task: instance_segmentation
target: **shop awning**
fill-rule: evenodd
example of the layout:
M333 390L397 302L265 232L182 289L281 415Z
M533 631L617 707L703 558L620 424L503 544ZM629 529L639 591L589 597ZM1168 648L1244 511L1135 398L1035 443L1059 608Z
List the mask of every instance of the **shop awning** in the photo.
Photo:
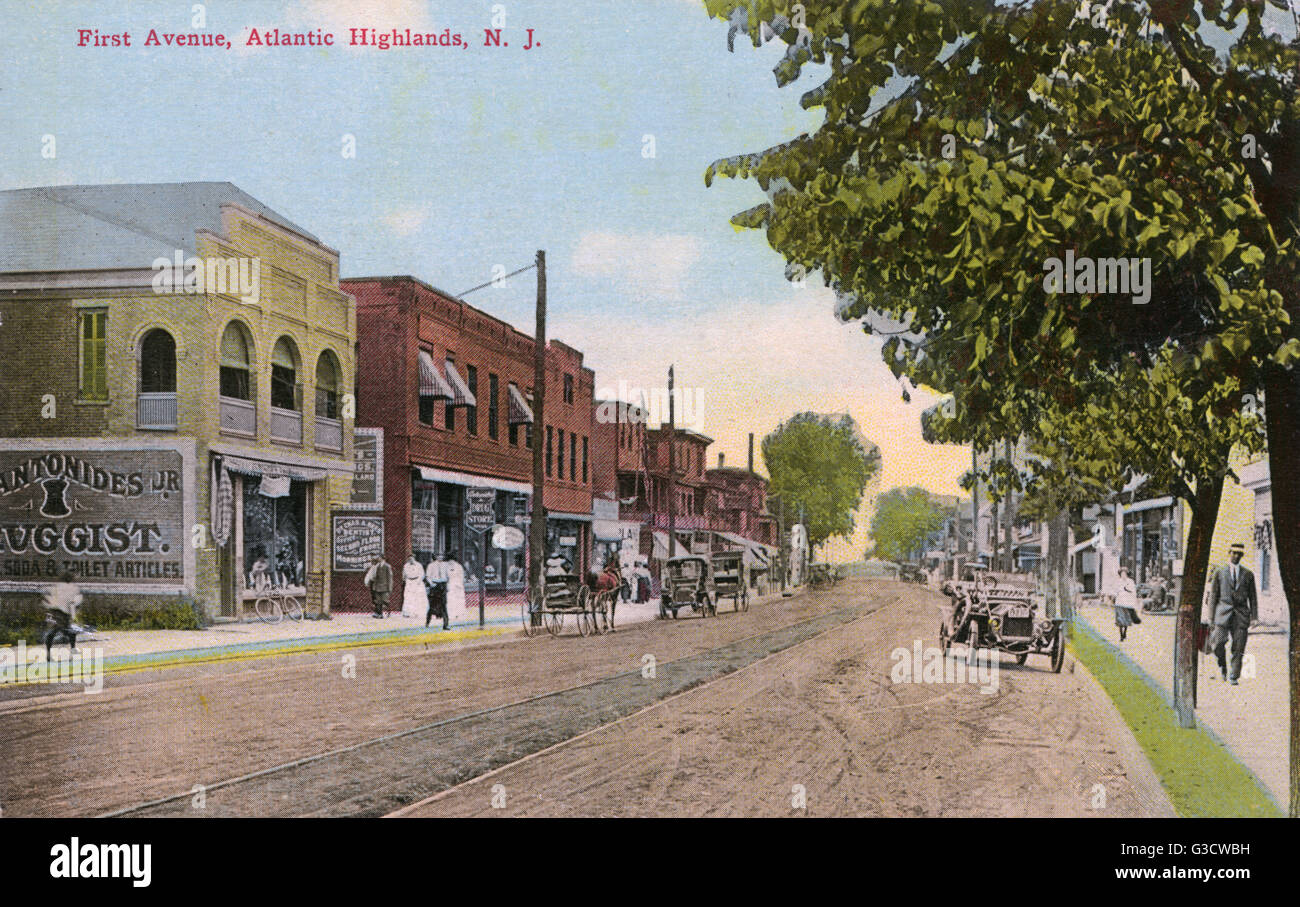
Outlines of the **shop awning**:
M223 455L222 460L224 467L231 472L250 477L274 476L287 477L296 481L313 482L325 479L328 473L324 470L302 467L267 461L262 461Z
M516 493L531 494L532 488L531 484L517 481L416 465L412 467L426 481L462 485L468 487L489 488Z
M532 424L534 420L533 412L524 396L515 384L509 384L508 389L508 405L509 411L508 424Z
M668 533L656 530L653 534L653 557L658 560L666 560L669 556L668 547ZM679 530L677 547L675 552L677 556L691 554L689 536L684 543Z
M476 398L469 388L451 360L446 360L445 365L447 380L452 392L451 398L447 405L455 407L464 406L477 406Z
M555 519L585 522L593 522L593 516L589 513L574 513L549 510L545 513L548 519ZM529 486L530 491L532 486Z
M419 376L419 396L425 398L450 399L454 396L451 388L438 372L432 358L427 352L420 350L418 354Z

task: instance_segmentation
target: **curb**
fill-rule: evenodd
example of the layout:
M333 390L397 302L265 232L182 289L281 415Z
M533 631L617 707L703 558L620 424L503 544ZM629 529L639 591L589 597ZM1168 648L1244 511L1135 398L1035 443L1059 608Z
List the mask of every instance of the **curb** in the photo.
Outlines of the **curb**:
M1168 690L1124 652L1112 644L1086 617L1076 612L1078 619L1076 627L1091 636L1095 642L1105 646L1122 665L1150 688L1167 708L1174 710L1172 692ZM1204 733L1247 773L1270 803L1285 816L1287 810L1253 769L1241 758L1237 751L1222 738L1209 722L1197 714L1195 727ZM1107 695L1107 700L1113 708L1117 708ZM1084 666L1075 659L1079 666Z
M1180 818L1166 790L1130 727L1104 687L1082 662L1070 652L1072 671L1092 686L1105 720L1112 730L1118 753L1128 770L1127 776L1145 813L1145 818Z

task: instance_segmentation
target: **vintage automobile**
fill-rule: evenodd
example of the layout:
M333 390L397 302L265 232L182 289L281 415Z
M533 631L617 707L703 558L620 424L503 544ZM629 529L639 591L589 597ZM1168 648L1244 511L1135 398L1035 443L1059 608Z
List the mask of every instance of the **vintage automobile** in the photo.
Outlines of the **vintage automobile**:
M940 642L946 656L953 642L965 642L967 663L974 663L978 649L1002 651L1015 656L1017 664L1024 665L1030 654L1047 654L1053 673L1059 673L1064 663L1064 641L1061 629L1063 620L1040 617L1043 602L1033 577L1027 574L995 572L967 567L961 581L945 583L944 590L953 601L940 625Z
M916 564L908 563L903 563L899 565L899 580L906 582L925 583L925 575L920 566Z
M675 620L680 608L689 607L707 617L716 615L716 599L712 572L709 560L699 555L680 555L668 559L664 566L660 611L660 619L667 619L669 612Z
M715 604L720 598L731 597L735 611L749 610L748 592L748 575L742 551L723 551L712 554L711 563L715 591L714 598Z

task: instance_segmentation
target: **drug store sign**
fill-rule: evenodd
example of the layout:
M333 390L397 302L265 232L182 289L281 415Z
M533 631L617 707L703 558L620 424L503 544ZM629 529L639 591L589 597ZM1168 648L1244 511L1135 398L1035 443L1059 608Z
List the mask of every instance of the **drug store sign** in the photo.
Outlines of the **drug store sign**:
M194 572L193 525L193 442L104 446L88 440L64 442L46 440L38 442L7 442L0 454L0 587L32 589L55 581L62 572L69 571L86 592L188 592Z

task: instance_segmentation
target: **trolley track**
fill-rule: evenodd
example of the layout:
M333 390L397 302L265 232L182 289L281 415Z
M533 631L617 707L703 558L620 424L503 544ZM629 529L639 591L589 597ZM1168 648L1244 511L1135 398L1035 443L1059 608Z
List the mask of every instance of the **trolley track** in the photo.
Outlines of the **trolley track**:
M194 809L192 790L105 813L103 817L223 816L381 816L476 779L591 732L722 677L888 606L892 600L854 604L657 665L652 678L637 669L369 739L352 745L312 755L204 786L204 808Z

